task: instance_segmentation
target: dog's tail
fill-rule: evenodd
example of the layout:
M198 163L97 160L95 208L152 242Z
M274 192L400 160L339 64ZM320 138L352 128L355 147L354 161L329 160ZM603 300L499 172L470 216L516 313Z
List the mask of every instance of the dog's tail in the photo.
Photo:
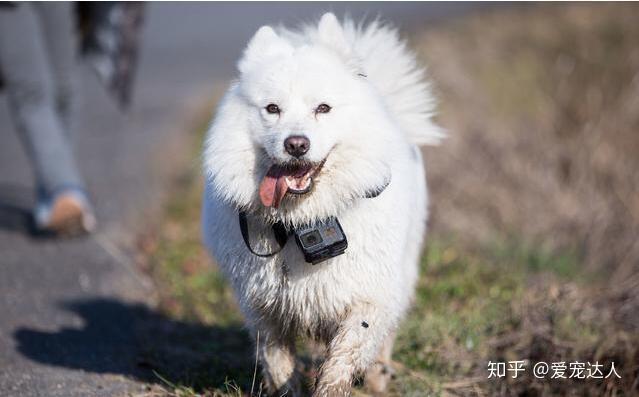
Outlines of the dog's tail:
M397 30L391 26L377 19L367 24L359 23L346 19L343 23L344 32L347 40L351 42L355 53L365 75L377 88L384 98L389 109L407 134L410 141L418 145L437 145L445 135L444 130L432 121L436 103L429 84L426 79L425 69L419 66L415 54L409 50L405 41L401 39Z

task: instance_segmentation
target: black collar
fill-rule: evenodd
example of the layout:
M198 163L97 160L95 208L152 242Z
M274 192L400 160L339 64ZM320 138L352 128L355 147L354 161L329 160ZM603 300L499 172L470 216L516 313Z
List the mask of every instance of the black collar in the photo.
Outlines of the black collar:
M289 232L281 221L279 221L272 225L275 238L279 246L279 248L270 253L259 253L253 250L250 243L248 227L247 215L245 211L239 211L239 221L240 229L245 245L251 253L259 257L270 257L275 255L283 249L288 240ZM365 198L374 198L378 196L387 188L390 183L390 178L382 185L365 193Z

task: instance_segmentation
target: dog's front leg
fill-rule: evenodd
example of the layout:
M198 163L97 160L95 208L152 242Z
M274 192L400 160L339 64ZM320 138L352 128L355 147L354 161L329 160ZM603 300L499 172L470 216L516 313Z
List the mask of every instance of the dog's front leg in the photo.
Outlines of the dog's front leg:
M335 397L350 396L352 383L354 376L364 372L377 355L384 340L391 332L395 324L395 317L387 313L373 309L370 305L358 310L352 310L345 320L341 323L337 332L329 344L326 359L320 369L313 397Z
M392 361L392 351L396 335L396 331L392 331L386 337L377 355L375 362L370 365L366 371L365 380L366 388L375 396L382 395L385 393L393 374Z
M295 370L295 351L293 339L280 337L276 331L268 330L269 331L261 330L259 334L259 340L257 348L267 390L269 395L293 397L300 395L300 383Z

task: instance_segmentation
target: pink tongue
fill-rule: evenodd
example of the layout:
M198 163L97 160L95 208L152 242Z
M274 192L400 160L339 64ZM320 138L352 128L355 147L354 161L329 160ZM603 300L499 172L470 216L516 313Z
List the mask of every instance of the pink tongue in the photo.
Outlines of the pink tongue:
M280 167L273 165L268 171L261 183L259 189L260 198L264 206L268 207L273 206L274 208L278 208L279 204L286 193L288 188L283 171Z

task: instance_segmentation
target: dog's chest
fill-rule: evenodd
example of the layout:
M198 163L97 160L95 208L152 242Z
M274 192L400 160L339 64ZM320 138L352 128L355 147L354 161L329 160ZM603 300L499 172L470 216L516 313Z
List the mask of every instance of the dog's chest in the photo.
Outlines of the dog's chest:
M258 308L262 316L270 317L280 323L285 323L301 331L313 334L323 334L345 316L353 302L353 291L339 276L340 260L332 260L316 265L310 265L296 256L287 256L286 252L262 268L253 285L253 306Z

